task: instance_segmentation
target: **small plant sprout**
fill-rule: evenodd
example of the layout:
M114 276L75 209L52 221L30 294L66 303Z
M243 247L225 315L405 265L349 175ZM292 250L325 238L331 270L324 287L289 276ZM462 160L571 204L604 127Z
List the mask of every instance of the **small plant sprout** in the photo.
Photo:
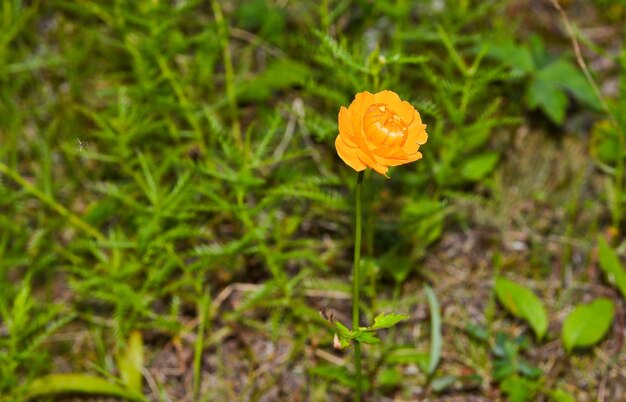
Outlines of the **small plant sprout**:
M85 139L81 140L82 139L77 138L78 145L77 146L78 149L81 153L84 149L88 144L88 143Z

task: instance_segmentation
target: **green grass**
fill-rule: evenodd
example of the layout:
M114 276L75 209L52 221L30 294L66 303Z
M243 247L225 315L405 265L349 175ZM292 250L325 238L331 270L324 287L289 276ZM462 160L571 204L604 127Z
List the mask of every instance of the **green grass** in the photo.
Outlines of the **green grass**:
M583 400L596 399L601 386L607 401L626 381L618 369L626 360L620 342L623 323L617 320L602 344L570 356L559 345L560 324L573 306L601 295L613 298L618 316L625 306L618 293L598 273L594 254L598 235L607 233L619 256L623 251L623 162L620 113L615 125L593 103L572 56L568 37L547 33L529 11L519 12L521 1L476 1L438 2L337 0L319 1L34 1L0 0L0 401L50 400L74 393L86 400L96 394L140 400L349 400L354 384L351 351L333 351L333 330L318 312L325 307L344 323L350 322L350 284L355 174L336 156L337 114L358 92L391 89L418 108L430 134L420 161L390 170L391 181L367 171L364 188L362 307L365 323L382 312L396 311L412 318L383 335L383 345L364 346L365 391L373 399L495 398L533 392L546 398L558 388ZM549 322L546 340L534 341L529 328L496 305L490 288L497 273L533 290L548 308ZM574 23L608 26L613 35L597 48L621 47L624 7L616 1L600 0L567 9ZM440 302L442 335L439 366L429 365L431 331L427 300ZM571 76L561 82L535 70L520 73L512 59L523 52L543 66L555 61ZM618 55L603 54L614 63L609 70L592 72L600 84L621 78L626 68L623 48ZM554 85L541 103L529 98L539 78ZM548 2L538 2L541 15L555 26L561 21ZM626 98L623 86L607 98L610 109L619 111ZM88 376L80 386L62 388L63 373ZM590 41L579 31L581 44ZM428 299L422 288L432 286Z

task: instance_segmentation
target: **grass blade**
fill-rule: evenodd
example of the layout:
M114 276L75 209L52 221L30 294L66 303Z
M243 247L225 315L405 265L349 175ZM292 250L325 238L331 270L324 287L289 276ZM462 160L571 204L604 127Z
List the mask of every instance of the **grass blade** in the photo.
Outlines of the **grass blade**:
M426 285L424 288L428 301L430 309L431 325L431 341L429 358L428 375L432 377L440 361L443 343L441 331L441 315L439 303L434 292L430 286Z

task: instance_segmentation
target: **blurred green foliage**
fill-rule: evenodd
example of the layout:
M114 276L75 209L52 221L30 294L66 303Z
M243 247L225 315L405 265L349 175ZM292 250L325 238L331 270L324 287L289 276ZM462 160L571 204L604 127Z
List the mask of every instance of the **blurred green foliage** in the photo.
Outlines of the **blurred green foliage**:
M374 175L367 176L364 250L369 258L364 282L366 322L374 322L374 310L399 304L408 283L429 277L422 267L425 256L448 230L466 225L466 213L460 201L474 198L483 203L500 190L494 176L509 152L510 138L526 110L539 108L555 124L565 123L571 98L581 108L600 109L588 85L567 52L556 52L539 36L523 36L509 20L508 1L309 1L130 1L0 0L0 349L0 401L23 400L34 379L60 370L91 373L115 383L124 369L114 358L123 354L134 331L152 334L145 342L146 353L154 353L170 341L193 350L193 394L200 390L203 376L218 375L221 385L204 391L200 400L229 399L223 341L246 330L270 339L294 342L289 361L305 365L307 375L299 392L317 396L318 400L341 399L354 383L349 368L313 361L308 348L331 349L332 330L318 313L319 301L310 294L345 294L348 290L354 175L334 153L338 108L351 102L356 92L392 89L418 109L430 135L421 161L391 170L391 181ZM372 346L368 386L374 396L410 393L415 384L428 383L435 394L458 383L476 385L477 374L449 375L428 364L428 353L392 331L381 345ZM597 123L591 154L620 183L624 146L615 127ZM528 379L510 339L493 346L496 357L514 368L510 378ZM68 341L52 341L60 329L87 332L89 353L76 354ZM270 391L253 381L245 396L255 399ZM414 377L401 376L399 363L422 369ZM242 346L251 371L262 359ZM616 215L624 204L620 184L614 191L619 202L612 209ZM618 112L624 103L623 89L611 107ZM174 379L157 386L161 390L179 385ZM219 356L209 371L206 355ZM519 388L510 379L504 392Z

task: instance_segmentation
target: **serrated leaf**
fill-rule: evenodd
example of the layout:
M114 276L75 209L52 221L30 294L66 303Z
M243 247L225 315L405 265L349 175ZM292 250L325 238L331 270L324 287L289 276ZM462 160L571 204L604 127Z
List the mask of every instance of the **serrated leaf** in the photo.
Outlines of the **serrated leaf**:
M366 328L369 330L377 330L391 327L395 325L400 322L409 318L410 317L406 315L393 313L389 314L382 313L375 317L373 326Z
M537 73L537 79L542 82L546 83L550 83L570 92L576 99L598 110L600 106L599 102L592 88L580 70L570 62L562 59L560 59L546 66Z
M563 323L562 332L562 339L565 349L569 352L578 347L588 347L593 345L600 341L606 334L612 324L614 315L614 306L612 300L605 298L598 298L591 303L578 305L568 316Z
M360 343L373 344L380 344L381 342L379 338L377 336L375 332L371 331L355 331L354 334L354 340L360 342Z
M563 123L568 102L567 96L563 92L556 84L542 80L534 79L527 89L526 96L526 100L531 109L541 108L548 117L554 122L558 124Z
M511 313L515 316L524 319L529 323L538 339L542 339L547 330L548 324L548 317L544 306L540 299L530 290L520 285L501 277L497 277L495 283L495 289L497 297L501 304Z
M431 375L435 372L440 360L442 350L443 342L441 331L441 316L439 304L436 296L433 290L429 286L425 286L424 288L428 301L430 310L431 326L430 330L431 332L431 341L429 359L428 374Z
M42 397L63 394L79 394L102 395L117 397L133 401L145 401L145 398L134 392L96 376L80 374L52 374L35 380L28 385L26 391L27 398L38 400Z
M479 181L493 171L499 160L499 154L494 152L488 152L472 157L465 162L461 168L461 174L465 179L473 181Z
M349 339L353 339L353 332L351 331L339 321L334 321L335 328L337 329L337 333L340 337Z
M609 245L604 238L600 237L598 240L598 247L600 267L603 271L608 282L617 287L620 292L622 297L626 299L626 271L622 265L616 253Z
M336 334L334 336L333 343L333 347L336 349L342 350L348 348L351 344L351 339L345 338L346 337L341 337Z

